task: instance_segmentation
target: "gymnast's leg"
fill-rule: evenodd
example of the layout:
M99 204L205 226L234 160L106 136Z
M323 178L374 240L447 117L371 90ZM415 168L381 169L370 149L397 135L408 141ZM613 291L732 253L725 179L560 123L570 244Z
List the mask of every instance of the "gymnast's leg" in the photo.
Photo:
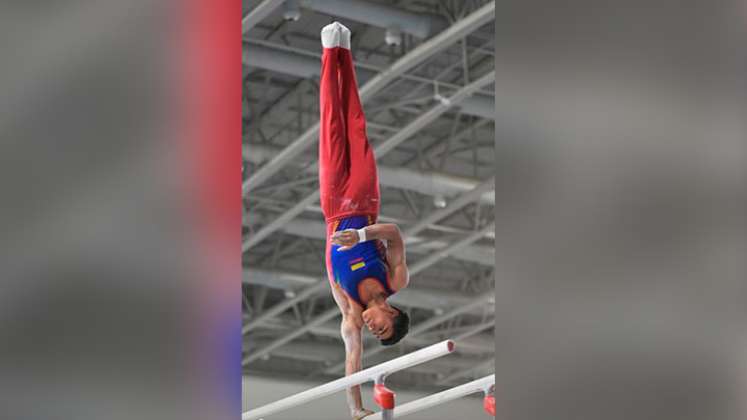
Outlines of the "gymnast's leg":
M340 70L340 79L341 101L343 116L345 120L346 134L351 165L349 169L347 188L345 194L356 213L372 217L371 223L375 223L378 216L380 205L380 195L376 161L373 150L367 138L365 117L359 96L357 82L351 51L345 48L339 48L338 55Z
M345 119L340 95L339 80L339 70L340 66L338 53L339 47L330 48L326 46L323 49L320 82L320 120L319 143L319 181L321 206L325 220L329 221L341 216L344 210L342 206L342 195L346 188L349 174L350 164ZM340 29L333 24L324 28L322 32L323 46L327 40L328 45L339 45Z

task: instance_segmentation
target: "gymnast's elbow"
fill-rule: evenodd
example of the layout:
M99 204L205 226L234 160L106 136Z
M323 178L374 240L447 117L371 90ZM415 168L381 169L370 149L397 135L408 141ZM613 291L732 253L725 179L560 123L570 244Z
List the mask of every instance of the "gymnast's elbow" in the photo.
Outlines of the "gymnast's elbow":
M401 290L405 288L409 285L409 272L405 263L402 262L392 267L391 284L393 290L397 291Z
M344 316L341 325L341 336L345 344L346 352L350 353L359 350L361 343L361 325L355 322L352 317Z
M398 225L391 223L387 224L386 223L387 229L387 234L388 238L386 239L393 240L402 241L402 234L400 229Z
M368 226L366 229L369 239L375 239L386 240L387 242L396 241L402 241L402 236L401 232L399 228L396 224L388 223L378 223L373 225Z

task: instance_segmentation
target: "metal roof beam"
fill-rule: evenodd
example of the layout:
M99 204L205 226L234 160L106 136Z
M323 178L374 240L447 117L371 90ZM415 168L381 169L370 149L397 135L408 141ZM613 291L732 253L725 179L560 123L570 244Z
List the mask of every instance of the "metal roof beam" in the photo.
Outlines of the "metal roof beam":
M265 0L257 6L242 19L242 35L244 35L255 26L271 14L284 3L284 0Z
M439 316L434 317L415 326L411 329L407 336L402 339L404 341L416 336L446 321L464 313L483 306L494 303L494 296L485 294L469 303L469 304L456 308L449 312ZM389 348L384 346L379 346L365 350L362 357L365 359L382 352ZM341 362L325 370L324 373L329 374L334 374L344 367L345 361Z
M453 106L458 104L482 87L493 82L495 78L495 72L493 71L464 87L435 107L423 114L391 137L374 148L375 155L380 159L395 147L409 138L425 126L429 124ZM300 201L290 209L279 216L271 223L247 238L242 244L242 252L245 252L269 236L298 215L303 212L305 208L318 200L320 192L316 190ZM263 167L272 166L275 158ZM280 155L288 149L287 147Z
M263 312L256 318L247 324L242 330L245 333L255 328L270 319L282 313L287 309L300 302L328 290L328 281L326 276L313 276L300 274L279 270L250 269L244 269L243 283L263 286L287 291L294 296ZM442 290L431 288L407 287L389 298L391 302L397 305L435 310L444 309L466 304L472 301L476 296L451 290ZM289 286L289 282L298 282L293 286ZM303 289L296 293L299 288Z
M449 196L465 192L470 192L479 186L480 181L474 178L458 176L446 173L430 171L425 172L406 168L401 168L383 165L379 165L379 181L382 186L411 190L422 194L434 196L438 195ZM258 163L269 160L281 150L280 148L261 144L255 145L244 145L242 149L242 157L249 162ZM494 191L490 189L482 189L482 194L479 198L481 202L491 205L495 203ZM305 166L305 173L317 173L316 165Z
M324 14L340 17L364 23L386 29L395 27L404 32L421 38L425 38L433 34L439 29L445 28L448 24L445 19L437 15L432 15L424 13L417 13L367 1L357 0L302 0L301 4L305 7Z
M494 195L494 176L481 183L471 190L461 195L457 199L453 200L444 208L433 212L423 218L414 225L406 229L404 235L407 238L412 238L430 225L448 216L458 210L470 204L482 199L487 194Z
M452 337L457 344L457 352L468 354L484 354L494 352L494 343L493 334L478 335L486 330L495 328L495 320L492 316L489 321L471 326L464 332L456 336L451 335L450 330L439 333L436 338L427 338L425 334L409 339L408 343L414 346L419 347L425 346L448 337ZM325 324L314 328L309 332L317 336L341 340L339 324L331 322ZM289 321L281 318L277 318L264 324L267 329L281 331L296 329L296 326L290 326Z
M494 19L495 13L495 2L490 2L414 49L366 83L359 91L359 95L363 104L392 81L400 76L429 57L441 51ZM276 173L286 164L317 140L319 125L318 122L295 140L271 161L266 164L247 179L243 186L242 191L246 193L269 178Z
M246 66L267 70L307 79L316 78L320 73L320 61L318 57L300 54L270 47L263 43L250 46L244 45L242 52L242 63ZM467 99L460 105L461 113L476 116L488 119L494 119L495 102L494 98L478 94L473 97ZM367 66L360 64L356 66L358 75L361 81L370 80L381 70L374 70ZM460 86L433 80L428 80L418 77L418 81L448 87L457 88Z
M415 275L419 273L457 251L463 249L469 245L484 237L487 231L493 232L495 228L495 223L491 223L463 239L456 242L450 245L445 248L433 253L424 259L418 261L414 264L410 266L409 271L410 275ZM489 265L494 265L494 262Z
M323 222L303 218L298 220L290 220L279 229L287 234L320 240L326 240L326 228ZM452 250L449 255L457 259L486 266L494 266L495 256L494 248L491 247L471 245ZM429 238L417 237L409 237L405 236L408 244L408 251L417 254L440 252L452 244L447 241ZM488 238L493 238L494 234L493 230L489 229L482 229L483 237Z

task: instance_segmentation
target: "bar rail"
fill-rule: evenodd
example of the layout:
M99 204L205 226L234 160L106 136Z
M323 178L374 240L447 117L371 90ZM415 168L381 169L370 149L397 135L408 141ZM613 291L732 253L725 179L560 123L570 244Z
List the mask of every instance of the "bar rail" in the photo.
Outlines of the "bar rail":
M397 358L333 381L248 411L242 414L242 420L258 420L265 416L282 411L340 391L356 385L362 384L370 381L375 382L380 381L391 373L411 367L453 353L455 346L454 341L446 340L441 342Z
M395 419L438 405L478 392L488 392L490 387L494 385L496 377L492 374L477 380L410 402L394 408L393 414ZM366 418L366 420L383 420L384 418L381 412Z

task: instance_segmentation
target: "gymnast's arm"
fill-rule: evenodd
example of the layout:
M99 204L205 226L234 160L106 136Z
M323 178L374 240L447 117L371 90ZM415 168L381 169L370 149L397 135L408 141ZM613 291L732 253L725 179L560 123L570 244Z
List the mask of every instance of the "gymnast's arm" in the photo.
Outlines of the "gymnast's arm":
M387 263L390 269L390 285L394 291L398 291L406 287L409 283L409 274L406 262L406 257L405 244L398 226L394 224L376 224L365 227L366 239L372 239L385 240L387 243Z
M352 316L344 314L341 326L341 333L345 346L346 357L345 362L345 374L348 376L361 370L362 342L361 332L362 328L362 324L355 322ZM361 396L360 386L356 385L347 389L347 399L351 415L354 420L361 419L366 416L374 413L363 408Z

